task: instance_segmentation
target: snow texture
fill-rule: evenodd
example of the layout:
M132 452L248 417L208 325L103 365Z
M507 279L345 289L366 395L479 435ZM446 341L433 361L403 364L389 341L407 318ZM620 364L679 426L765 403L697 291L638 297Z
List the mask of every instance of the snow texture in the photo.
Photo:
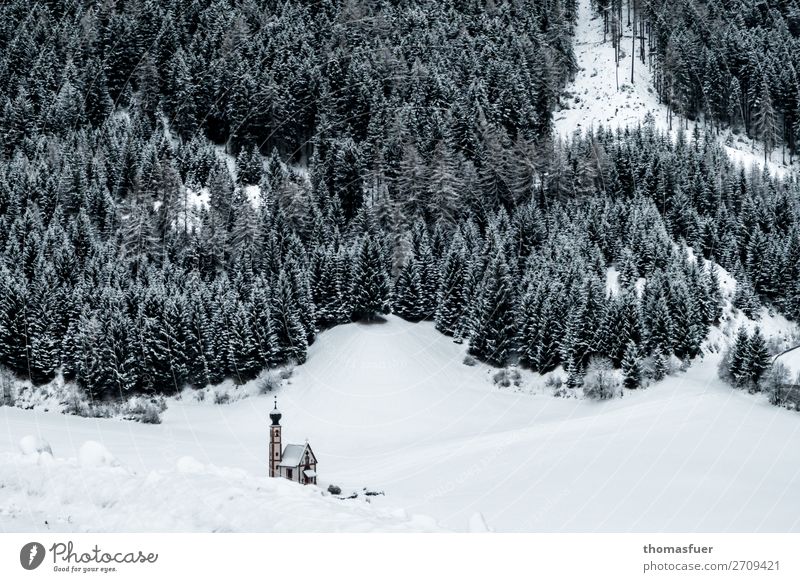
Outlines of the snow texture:
M19 444L19 450L24 455L38 455L42 453L47 453L51 455L53 454L51 446L45 440L33 435L27 435L20 439Z
M80 448L78 456L80 466L86 468L94 468L108 466L118 466L119 463L112 453L101 443L94 441L86 441Z

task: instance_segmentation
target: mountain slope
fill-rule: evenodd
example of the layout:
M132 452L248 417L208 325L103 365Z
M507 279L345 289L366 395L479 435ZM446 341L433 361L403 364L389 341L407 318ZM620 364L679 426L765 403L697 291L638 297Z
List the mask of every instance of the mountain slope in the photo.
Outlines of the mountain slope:
M492 387L489 368L462 365L464 350L426 324L411 324L391 316L385 324L341 326L324 333L310 349L308 363L299 367L278 395L283 414L284 442L309 440L319 459L320 484L337 483L346 493L360 492L359 498L346 502L371 513L385 507L392 526L401 529L431 529L431 521L398 518L394 508L433 516L442 526L463 531L478 512L492 529L506 531L797 531L800 502L794 492L800 484L800 450L793 446L800 432L796 414L769 405L764 399L731 390L716 379L717 355L706 356L686 373L614 401L604 403L506 391ZM225 406L185 399L171 402L160 426L62 416L58 414L0 408L1 454L33 427L52 444L56 457L77 457L84 439L103 441L133 475L118 473L125 491L152 471L166 473L163 490L178 487L185 504L204 504L210 494L217 514L227 516L245 506L255 510L281 490L264 478L268 419L272 397L252 397ZM18 494L0 501L3 529L32 528L49 511L50 522L69 513L69 501L61 511L48 495L22 493L30 472L55 471L7 455L1 484ZM279 522L257 515L225 522L230 529L345 529L353 516L344 504L341 525L314 528L303 510L294 518L287 501L288 516ZM187 518L179 512L153 526L166 529L209 529L214 520ZM194 464L237 468L230 479L228 470L207 469L175 472L176 464L187 454L198 460ZM123 495L103 511L129 513L142 495L129 500ZM74 519L61 527L94 529L99 521ZM363 488L378 492L366 510ZM77 480L83 472L72 468L67 473ZM17 508L14 521L9 521L10 503ZM335 500L320 500L328 512ZM89 486L86 495L100 495ZM222 493L233 490L229 502ZM206 472L219 473L209 481Z

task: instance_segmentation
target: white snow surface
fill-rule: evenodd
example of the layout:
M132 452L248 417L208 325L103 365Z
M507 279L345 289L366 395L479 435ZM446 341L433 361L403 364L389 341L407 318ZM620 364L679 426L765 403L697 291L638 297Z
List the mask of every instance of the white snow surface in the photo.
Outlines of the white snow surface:
M659 102L648 66L639 59L639 42L637 37L633 83L631 83L631 28L627 25L627 18L623 15L622 57L617 71L610 33L603 43L603 18L594 13L588 0L578 0L578 18L574 33L574 48L579 70L574 81L565 88L572 97L563 102L564 108L553 115L556 133L566 139L576 131L587 132L601 125L611 129L633 127L641 123L649 112L653 115L656 128L667 132L669 128L667 106ZM741 134L737 135L725 129L716 136L731 159L749 169L752 165L763 169L764 159L763 145ZM783 162L781 149L770 153L768 164L769 172L782 178L799 167L797 161L791 166ZM673 112L671 135L675 139L681 122L689 138L695 126L694 121L682 119ZM705 124L701 119L699 129L704 132ZM617 72L620 86L617 90Z
M18 447L20 451L23 455L35 455L37 456L42 453L47 453L51 455L53 452L51 446L45 440L33 435L26 435L20 439Z
M118 466L119 463L112 453L101 443L89 440L83 443L78 453L78 458L80 466L86 468L93 468L109 466Z
M796 379L800 379L800 347L796 347L778 355L774 360L783 364L789 372L791 381L796 381Z
M602 403L494 387L491 367L463 365L465 347L438 333L430 323L412 324L391 316L382 324L347 324L322 333L309 350L309 358L278 391L284 442L303 442L307 437L319 460L319 488L266 477L269 414L274 396L254 396L223 405L187 398L171 400L159 426L108 419L89 419L49 412L0 407L0 531L78 530L83 531L427 531L440 528L468 531L800 531L800 448L800 415L768 404L765 398L736 391L722 384L715 375L719 354L709 354L687 371L641 391L626 391L623 398ZM51 442L58 458L45 463L17 453L16 443L28 433ZM78 463L85 441L95 441L114 454L120 465ZM358 492L358 498L341 500L324 492L331 482L342 487L342 498ZM533 374L524 373L523 382L533 382Z

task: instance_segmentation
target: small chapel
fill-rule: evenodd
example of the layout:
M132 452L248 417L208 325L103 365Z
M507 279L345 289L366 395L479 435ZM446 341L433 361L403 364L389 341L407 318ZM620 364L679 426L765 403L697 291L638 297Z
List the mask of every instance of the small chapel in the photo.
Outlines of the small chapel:
M282 442L280 422L282 415L277 406L277 397L275 397L274 409L270 413L271 424L270 429L269 456L269 477L282 477L301 484L317 484L317 460L308 442L303 445L297 444L288 444L282 449Z

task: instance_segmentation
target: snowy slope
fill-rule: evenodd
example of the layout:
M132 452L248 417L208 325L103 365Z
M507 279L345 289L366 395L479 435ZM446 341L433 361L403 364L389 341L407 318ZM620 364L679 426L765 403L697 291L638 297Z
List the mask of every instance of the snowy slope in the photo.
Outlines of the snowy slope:
M723 314L719 326L712 328L706 342L706 346L715 346L720 349L726 347L735 336L740 327L745 327L751 334L757 326L765 338L770 342L773 353L785 350L800 343L800 331L797 325L773 310L762 307L756 320L750 319L732 305L737 283L731 274L717 264L716 266L723 297Z
M633 83L631 83L631 28L625 27L621 47L624 54L617 69L610 40L603 42L603 19L592 11L589 0L578 0L578 19L574 35L574 48L579 70L574 81L565 89L572 97L565 101L563 110L554 114L555 131L565 139L576 131L588 131L601 125L614 129L635 126L643 121L648 112L653 116L656 127L665 131L669 129L668 108L658 100L647 65L638 60L639 47L637 38ZM735 135L729 131L721 131L718 138L731 158L748 168L752 166L763 167L764 157L763 146L742 135ZM797 163L790 167L782 163L780 151L773 151L769 159L769 171L782 177L797 167ZM678 117L673 114L671 133L676 138L678 131ZM689 120L687 132L690 136L695 124ZM705 129L701 120L700 131ZM688 121L682 120L685 129Z
M380 509L356 500L340 500L323 494L318 488L306 487L291 482L252 475L240 469L227 469L204 465L189 456L179 459L174 468L135 473L125 467L85 466L75 460L54 460L46 455L42 458L4 453L0 455L0 485L4 489L0 507L0 531L93 531L126 532L132 531L285 532L303 531L308 532L437 531L435 520L419 516L409 516L402 510ZM105 435L113 441L113 430Z
M684 374L607 404L495 389L489 368L463 365L464 348L438 333L430 323L411 324L391 316L385 324L341 326L322 334L309 351L309 359L279 392L285 442L303 442L307 437L319 459L320 484L337 483L346 493L361 492L358 498L346 502L264 478L270 396L252 397L224 406L190 400L172 401L161 425L143 425L114 420L89 419L0 407L0 487L12 494L0 496L0 529L39 529L44 519L62 529L132 529L227 530L433 529L433 522L410 515L430 515L443 527L463 531L482 521L499 531L800 531L800 448L800 417L756 397L731 390L716 379L717 354L711 354ZM124 470L107 467L82 468L67 459L40 466L16 453L16 443L27 433L47 438L57 459L77 458L85 440L99 441L114 453ZM362 488L385 493L366 499Z

